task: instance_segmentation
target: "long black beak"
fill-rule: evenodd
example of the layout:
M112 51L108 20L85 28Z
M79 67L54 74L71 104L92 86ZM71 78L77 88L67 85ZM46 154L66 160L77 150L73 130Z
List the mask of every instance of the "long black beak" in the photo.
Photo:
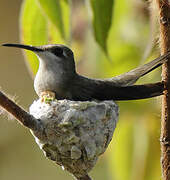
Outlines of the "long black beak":
M2 46L13 47L20 48L32 51L34 52L43 51L43 49L41 47L29 45L17 44L2 44Z

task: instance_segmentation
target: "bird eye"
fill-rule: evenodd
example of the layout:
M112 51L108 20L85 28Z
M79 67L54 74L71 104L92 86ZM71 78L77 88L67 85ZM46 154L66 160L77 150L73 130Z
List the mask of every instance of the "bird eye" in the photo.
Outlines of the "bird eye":
M52 51L56 56L60 56L63 55L63 49L59 47L57 48L56 48Z

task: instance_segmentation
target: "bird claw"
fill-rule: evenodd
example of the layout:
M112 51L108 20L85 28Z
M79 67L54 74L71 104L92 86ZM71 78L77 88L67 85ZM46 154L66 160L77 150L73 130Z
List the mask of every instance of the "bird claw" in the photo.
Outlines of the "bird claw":
M55 100L55 93L50 91L43 91L45 92L41 92L40 96L41 102L44 102L48 104L49 102L50 104L50 102Z

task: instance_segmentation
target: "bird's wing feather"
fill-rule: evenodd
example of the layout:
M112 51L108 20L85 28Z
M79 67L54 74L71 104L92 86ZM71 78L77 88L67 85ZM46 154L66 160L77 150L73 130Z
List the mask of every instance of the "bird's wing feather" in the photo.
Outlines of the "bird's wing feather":
M97 99L95 100L128 100L143 99L152 97L162 95L164 90L164 84L161 82L156 83L152 84L137 85L125 86L115 86L114 82L109 81L97 80L93 79L89 79L85 77L79 76L80 79L75 82L73 86L71 94L72 94L72 100L78 100L82 101L91 100Z
M149 62L149 63L142 65L128 72L112 78L110 80L116 83L117 85L122 86L126 86L134 84L139 78L150 72L160 66L168 60L166 58L170 56L170 52L168 52L168 53L155 59L154 60Z

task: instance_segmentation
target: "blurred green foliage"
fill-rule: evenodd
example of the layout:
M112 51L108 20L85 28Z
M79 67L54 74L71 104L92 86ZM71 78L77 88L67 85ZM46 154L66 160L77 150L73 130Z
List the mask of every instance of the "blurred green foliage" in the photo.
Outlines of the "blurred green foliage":
M127 71L135 67L140 64L143 55L149 39L149 27L150 23L148 2L144 1L126 0L110 0L106 1L102 0L95 0L83 1L75 0L52 0L48 1L42 0L24 0L22 5L20 21L21 36L23 43L27 44L38 45L53 43L63 43L70 46L74 51L79 72L87 75L100 78L111 77ZM113 139L108 151L107 150L106 155L109 171L109 180L153 180L160 179L160 166L159 159L160 155L159 134L160 125L159 121L160 117L158 116L160 103L159 97L151 100L132 101L120 103L121 110L120 113L120 119ZM38 62L32 53L26 51L27 61L35 75L38 67ZM159 70L141 79L140 83L147 81L148 82L155 81L160 79ZM149 55L148 59L154 58L157 54L154 52ZM109 56L111 62L107 60Z
M108 0L107 2L104 0L90 0L93 14L93 23L94 35L97 42L107 54L107 41L109 30L111 26L112 18L112 11L114 3L114 0Z

